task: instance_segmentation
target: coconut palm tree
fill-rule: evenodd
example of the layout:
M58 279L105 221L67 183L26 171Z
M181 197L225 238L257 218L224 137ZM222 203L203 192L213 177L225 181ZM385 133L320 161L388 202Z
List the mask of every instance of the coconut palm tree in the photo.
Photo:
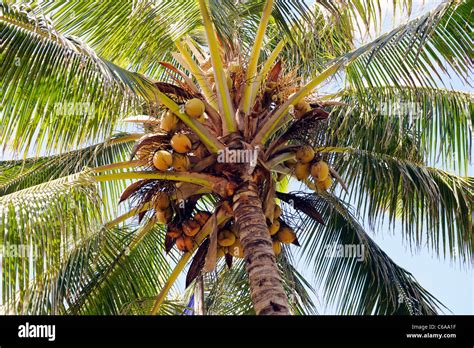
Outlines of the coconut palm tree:
M438 254L470 264L474 247L472 217L474 179L466 175L472 140L473 95L449 88L448 76L471 84L473 67L472 18L473 1L443 1L435 9L374 38L358 35L382 28L380 0L305 3L282 0L191 1L43 2L25 4L8 1L1 3L2 52L1 141L18 159L0 161L0 234L5 252L1 272L3 311L8 313L67 314L181 314L192 292L203 313L276 315L316 313L311 294L314 279L327 303L343 314L435 314L444 307L407 272L395 263L371 238L361 221L373 230L400 226L397 230L412 247L426 246ZM186 293L172 296L169 292L181 275L186 276ZM405 0L389 4L405 15L411 14L412 1ZM362 259L343 254L356 247L364 251ZM295 265L297 256L306 263L305 275ZM434 167L452 167L455 173Z

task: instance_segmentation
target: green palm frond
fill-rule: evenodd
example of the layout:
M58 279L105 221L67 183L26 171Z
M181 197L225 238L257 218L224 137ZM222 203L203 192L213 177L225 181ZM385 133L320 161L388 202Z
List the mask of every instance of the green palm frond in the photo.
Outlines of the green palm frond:
M386 217L393 226L398 218L401 222L401 229L410 245L427 245L438 253L468 262L472 260L474 249L472 211L474 204L474 178L458 176L454 174L389 154L360 149L342 148L326 148L325 151L335 154L335 166L349 186L349 197L357 205L360 212L367 216L372 225L377 221L381 223Z
M75 243L83 238L102 224L102 218L100 210L100 200L97 189L92 180L91 173L85 171L35 186L0 197L0 243L4 249L8 251L3 258L1 278L2 288L2 303L9 303L13 298L17 300L17 311L21 312L23 307L27 305L28 285L31 278L42 277L46 270L59 264L63 253Z
M361 90L367 87L396 86L419 86L434 87L443 85L443 78L441 72L450 76L454 74L469 84L472 79L474 47L471 35L473 24L472 10L473 6L473 1L445 1L432 11L401 26L384 35L378 46L371 52L367 53L349 65L347 69L347 82L356 90Z
M36 11L48 13L59 30L64 33L83 37L94 50L103 57L129 69L140 72L152 77L159 77L163 72L160 61L172 59L170 53L174 48L174 41L198 27L202 24L197 1L164 1L157 3L142 1L98 2L86 0L77 3L61 1L52 1L42 5Z
M76 274L77 278L70 281L70 285L78 291L70 298L71 302L67 309L68 314L106 314L111 315L123 313L132 302L156 295L160 291L171 271L171 263L173 259L165 255L164 248L164 241L165 233L161 225L155 225L143 235L136 246L132 246L134 239L142 229L147 228L146 224L134 233L129 233L118 239L113 231L103 239L103 243L96 257L85 262L78 260L75 255L70 261L72 263L63 270L64 274L86 263L82 270ZM163 310L167 312L166 305ZM87 251L84 247L82 250Z
M2 130L0 141L11 149L26 153L31 148L44 152L53 149L65 150L88 141L89 143L101 141L111 135L119 119L129 111L136 107L137 99L130 89L135 85L134 75L100 58L78 38L60 35L47 19L40 15L35 16L25 5L8 5L1 3L2 14L0 24L3 38L1 58L2 64L0 71L2 89L1 98L2 109L0 123Z
M144 1L131 2L125 1L118 3L105 2L100 4L88 0L78 3L58 1L45 2L35 12L48 14L61 32L74 35L81 35L100 55L114 63L156 78L163 76L163 70L158 61L171 59L170 53L174 48L174 41L186 35L191 35L198 43L205 45L204 37L197 1L162 1L157 4ZM323 58L324 62L348 51L353 47L353 32L361 26L367 28L376 23L380 24L381 12L381 0L359 1L344 1L337 3L329 1L318 1L316 5L306 1L278 1L274 3L268 37L273 38L285 35L299 50L288 57L298 56L306 60L302 64L306 66L308 72L313 63L321 66L322 62L315 59L315 52ZM238 34L240 47L246 52L252 45L265 1L253 1L209 0L209 9L216 29L224 45L232 44ZM393 1L393 8L410 12L412 0ZM324 56L324 50L333 53L331 57ZM358 15L363 21L355 20ZM308 41L299 40L304 36ZM314 32L319 33L314 39Z
M135 239L147 226L136 229L130 228L99 229L76 245L62 254L61 260L44 274L33 277L27 291L25 291L25 305L15 309L19 313L52 314L80 313L85 314L118 314L128 305L154 294L159 290L170 271L169 260L165 257L163 252L157 252L158 247L163 244L164 236L163 230L157 225L147 232L136 247L131 247ZM167 303L162 310L167 313L170 309ZM13 308L9 310L14 313Z
M126 133L116 135L110 139L104 142L80 149L57 155L34 158L29 158L25 160L12 160L0 161L0 196L15 192L33 186L37 185L82 171L87 167L92 168L114 163L128 160L133 144L136 140L136 136Z
M471 156L472 144L472 129L474 110L474 97L472 93L439 89L416 87L377 87L344 91L341 100L345 105L334 109L331 118L331 127L337 139L336 144L360 147L370 150L380 150L368 146L366 142L370 141L375 145L379 146L389 141L402 145L401 137L413 139L412 144L421 157L433 163L440 163L465 172ZM403 156L408 156L407 159L415 159L405 152Z
M301 253L309 265L313 264L316 283L323 288L323 296L327 305L333 306L338 313L345 314L386 314L434 314L443 307L432 295L415 281L411 274L394 263L377 245L366 233L350 211L348 206L330 194L313 195L300 192L293 192L288 194L280 194L276 195L286 203L284 216L286 220L300 221L299 235L302 246ZM292 205L304 205L319 212L323 217L325 225L319 223L303 213L293 210ZM340 250L350 250L351 254L343 254ZM355 247L359 249L361 254L357 254Z

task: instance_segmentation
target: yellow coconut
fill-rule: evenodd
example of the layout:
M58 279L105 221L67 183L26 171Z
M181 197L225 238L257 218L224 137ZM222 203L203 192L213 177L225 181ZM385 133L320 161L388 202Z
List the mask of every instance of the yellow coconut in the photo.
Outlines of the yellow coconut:
M330 176L328 176L325 180L321 181L317 181L316 184L317 188L319 188L321 190L326 190L330 188L332 184L332 180Z
M197 121L201 123L203 123L207 120L206 119L204 115L203 113L202 115L196 118Z
M200 224L196 221L194 219L190 219L185 222L184 223L182 227L183 229L184 234L185 234L190 237L192 237L196 235L199 232L200 228Z
M275 254L275 255L279 255L280 254L282 249L280 241L276 240L275 239L272 243L273 250Z
M233 61L229 63L228 71L231 73L237 73L240 69L240 65L237 61Z
M299 162L306 163L307 163L313 160L315 154L314 149L310 146L306 145L299 148L296 153L296 158Z
M310 164L308 163L304 163L298 162L295 167L294 173L298 180L301 180L299 181L306 179L310 174Z
M277 219L270 225L269 230L270 235L274 235L278 232L280 228L280 223Z
M197 118L203 114L205 110L205 106L203 102L203 101L197 98L192 98L185 103L185 107L184 108L187 115L193 118Z
M172 154L165 150L158 150L160 151L156 151L153 157L153 164L155 168L161 171L165 171L169 169L171 166L173 161Z
M295 109L300 110L307 110L311 108L309 104L303 99L299 101L294 105Z
M329 167L326 162L322 161L320 161L316 163L311 167L311 176L317 181L324 181L329 175Z
M179 120L175 114L169 110L164 114L164 115L161 120L160 128L166 132L170 132L174 130L175 130Z
M173 157L173 160L172 165L175 171L181 172L186 171L188 171L191 165L190 161L188 156L184 155L185 154L174 153L172 157Z
M218 235L218 244L223 247L228 247L234 244L236 237L234 233L232 231L228 230L221 230Z
M278 219L281 215L281 207L279 205L275 205L274 212L274 220Z
M174 150L179 153L185 153L191 150L192 146L192 144L189 138L184 134L176 134L172 137L171 141L171 145Z
M296 239L296 235L292 229L288 227L282 227L278 232L277 236L278 240L282 242L282 243L289 244L295 241Z
M238 258L242 258L244 257L242 244L241 243L239 239L236 239L234 243L230 246L228 248L228 253L234 257Z

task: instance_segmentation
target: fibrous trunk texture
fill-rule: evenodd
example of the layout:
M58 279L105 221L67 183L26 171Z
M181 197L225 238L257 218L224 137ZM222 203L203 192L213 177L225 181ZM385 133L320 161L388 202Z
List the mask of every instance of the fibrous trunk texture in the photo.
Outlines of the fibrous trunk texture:
M243 249L246 265L246 269L249 278L252 301L257 315L290 315L287 298L283 288L282 282L276 262L276 258L273 251L271 238L268 231L264 214L262 210L262 204L257 191L255 184L251 182L247 182L242 185L234 196L233 208L235 221L238 228Z
M204 296L204 282L202 274L196 278L196 281L194 293L194 311L195 315L205 315Z

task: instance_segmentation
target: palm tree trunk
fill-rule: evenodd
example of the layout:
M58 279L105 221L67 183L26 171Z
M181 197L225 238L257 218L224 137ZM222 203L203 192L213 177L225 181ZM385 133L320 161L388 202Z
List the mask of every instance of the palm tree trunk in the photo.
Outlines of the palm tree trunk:
M262 210L262 204L258 194L256 184L249 182L242 185L234 196L233 208L235 221L239 230L240 238L243 248L244 256L246 263L246 269L249 278L252 301L257 315L290 315L287 298L282 285L282 281L278 270L270 236L268 231L264 214Z
M197 277L194 292L194 311L195 315L205 315L204 293L204 284L203 275L201 274Z

